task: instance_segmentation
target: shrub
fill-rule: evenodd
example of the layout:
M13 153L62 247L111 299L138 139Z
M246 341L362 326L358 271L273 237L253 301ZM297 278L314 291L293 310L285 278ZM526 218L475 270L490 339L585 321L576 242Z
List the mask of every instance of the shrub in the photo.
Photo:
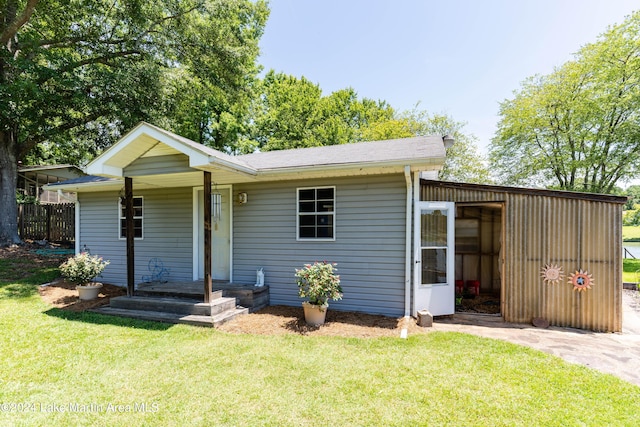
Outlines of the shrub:
M338 300L342 299L342 289L340 283L340 277L335 273L337 270L335 263L319 262L312 264L305 264L304 268L300 269L296 269L297 284L299 288L299 296L303 298L308 298L309 303L316 305L326 305L329 299Z
M71 258L70 258L59 267L61 273L65 279L77 285L83 285L90 282L97 276L101 274L104 269L110 262L102 259L103 257L93 256L85 252L83 252Z

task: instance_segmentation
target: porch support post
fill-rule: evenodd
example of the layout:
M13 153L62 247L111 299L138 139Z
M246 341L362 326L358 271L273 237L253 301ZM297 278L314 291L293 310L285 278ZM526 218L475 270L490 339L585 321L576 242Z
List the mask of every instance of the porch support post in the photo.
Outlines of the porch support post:
M126 250L127 272L127 296L132 297L134 294L135 283L134 254L134 230L133 207L133 185L132 178L128 177L125 177L125 210L126 232Z
M211 212L211 187L212 181L210 172L205 171L204 174L204 231L204 302L207 303L211 302L212 296L212 272L211 268L212 262L212 235Z

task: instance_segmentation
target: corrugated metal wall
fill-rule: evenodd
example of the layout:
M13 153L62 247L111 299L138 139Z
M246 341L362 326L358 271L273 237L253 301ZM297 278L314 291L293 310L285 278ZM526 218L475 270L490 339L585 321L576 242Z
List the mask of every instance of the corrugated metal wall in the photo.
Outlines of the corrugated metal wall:
M620 331L622 327L621 291L622 287L622 227L621 222L622 204L613 198L602 197L600 201L593 197L563 197L560 192L524 191L510 191L502 187L477 186L461 184L450 185L423 180L420 200L431 201L476 202L502 202L504 207L502 214L503 225L501 311L506 322L530 323L534 317L543 317L553 325L573 327L598 331ZM582 292L574 291L568 280L579 269L586 270L593 278L593 288ZM557 284L546 284L541 277L541 269L547 264L556 264L562 267L565 277Z

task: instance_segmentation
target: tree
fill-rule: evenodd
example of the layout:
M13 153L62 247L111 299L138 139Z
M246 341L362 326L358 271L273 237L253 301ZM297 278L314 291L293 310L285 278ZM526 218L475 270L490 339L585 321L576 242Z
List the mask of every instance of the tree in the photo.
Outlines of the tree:
M454 120L451 116L444 114L436 114L430 115L427 111L419 110L417 106L413 109L396 115L389 120L376 122L366 129L365 136L368 140L380 140L410 137L414 136L451 135L455 141L454 145L446 150L446 160L443 168L439 173L439 179L458 182L481 183L490 183L491 179L485 160L479 151L476 137L464 131L465 123Z
M625 206L625 210L636 210L635 206L640 203L640 185L630 185L624 192L623 190L623 195L625 195L629 198Z
M44 155L56 157L68 152L71 159L86 159L106 146L123 130L142 120L158 119L175 108L171 96L171 72L183 71L192 81L206 82L206 96L234 106L257 71L255 61L258 51L258 43L268 12L265 3L246 0L167 0L162 2L89 0L5 0L0 3L0 245L20 241L17 233L15 187L18 161ZM194 127L202 123L193 119Z
M502 182L519 185L535 183L560 189L593 192L612 193L618 180L629 180L639 174L640 148L640 12L635 12L623 24L612 27L594 43L586 45L575 55L575 59L566 63L547 76L536 76L525 81L513 99L504 101L500 108L501 119L490 149L490 163Z
M457 121L447 114L436 114L430 115L425 111L415 109L403 113L400 117L407 121L411 134L417 136L437 135L441 136L450 135L455 141L452 147L446 149L446 160L443 168L439 173L439 179L450 181L487 184L492 182L484 158L479 151L476 138L473 134L469 134L464 131L466 123Z
M351 88L342 89L334 92L327 96L323 96L321 88L304 77L299 78L270 70L265 76L262 82L259 94L253 105L250 139L254 140L257 146L245 142L244 150L252 150L258 148L265 151L315 146L333 145L354 142L363 140L363 131L371 122L392 117L394 111L385 101L375 101L367 98L359 99L356 92Z
M303 147L332 145L364 141L385 140L422 136L451 134L457 142L447 150L447 158L443 169L439 175L441 179L476 183L490 183L491 179L484 159L478 149L476 137L464 132L465 123L456 121L448 115L432 115L416 109L399 114L385 101L376 101L366 98L359 99L354 89L348 88L336 91L323 97L321 88L304 77L299 78L270 70L261 83L260 96L254 101L249 137L241 143L241 152L251 152L257 149L265 151Z

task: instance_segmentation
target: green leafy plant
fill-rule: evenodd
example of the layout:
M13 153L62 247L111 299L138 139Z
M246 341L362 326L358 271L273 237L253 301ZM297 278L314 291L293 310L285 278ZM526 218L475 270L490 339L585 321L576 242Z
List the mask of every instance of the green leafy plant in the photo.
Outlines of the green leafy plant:
M299 296L303 298L308 298L310 304L317 305L327 305L329 299L334 300L338 300L342 299L343 293L340 282L340 276L336 274L336 263L329 263L324 261L311 264L305 264L304 268L300 269L296 269L296 280L299 290Z
M65 279L77 285L83 285L91 281L97 276L101 274L104 269L111 262L98 256L92 255L86 252L83 252L68 259L67 261L60 265L59 270Z

